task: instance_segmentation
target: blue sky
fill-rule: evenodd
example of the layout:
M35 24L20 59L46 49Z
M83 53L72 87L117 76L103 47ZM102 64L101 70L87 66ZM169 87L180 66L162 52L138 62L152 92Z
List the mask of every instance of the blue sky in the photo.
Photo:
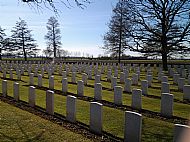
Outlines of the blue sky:
M104 53L99 47L103 45L102 37L107 30L107 25L106 25L109 21L111 17L112 13L112 9L116 2L116 0L90 0L93 2L84 9L81 9L72 3L73 7L69 9L59 2L56 7L60 10L59 15L57 18L60 24L61 33L62 39L62 48L69 51L79 51L82 53L87 53L91 55L97 56ZM35 39L36 39L40 49L44 49L46 46L44 36L47 32L46 27L46 23L50 16L55 16L55 13L50 10L43 8L39 11L35 8L29 7L29 5L25 4L16 0L1 0L0 5L0 15L1 19L0 22L0 26L6 30L6 34L9 36L11 35L10 31L15 24L19 19L19 17L27 22L29 29L31 29Z

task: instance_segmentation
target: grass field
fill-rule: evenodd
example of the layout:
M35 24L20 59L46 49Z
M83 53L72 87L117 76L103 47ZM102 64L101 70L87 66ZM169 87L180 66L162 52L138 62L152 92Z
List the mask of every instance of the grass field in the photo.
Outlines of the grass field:
M38 141L42 142L63 141L71 142L76 141L86 141L90 142L91 140L86 138L81 135L68 130L63 127L56 124L47 120L41 118L35 115L28 112L12 106L3 102L0 101L0 112L1 110L0 117L0 141L2 142L6 142L10 141L15 142L33 142Z
M150 95L154 97L150 97L142 96L142 108L147 112L143 112L143 118L142 141L145 142L158 142L173 141L173 128L175 123L186 123L190 115L190 104L183 103L183 93L177 90L177 86L173 84L172 78L169 78L171 92L174 96L174 116L178 117L178 119L168 119L154 114L159 114L160 110L160 101L159 97L161 96L161 84L157 80L156 76L157 72L155 68L153 71L154 76L153 85L148 89ZM3 134L7 133L12 134L16 133L16 136L24 141L26 139L22 138L23 134L13 127L17 127L17 122L22 121L23 126L27 127L28 123L26 122L31 120L30 118L34 117L34 121L32 121L36 127L38 133L43 132L43 139L49 139L50 136L46 136L46 132L41 131L39 124L42 120L44 124L48 122L33 115L27 112L21 111L23 113L27 113L26 118L18 112L18 118L16 112L21 110L18 109L1 102L2 107L5 107L4 112L1 117L5 118L10 115L18 119L12 119L12 117L5 119L5 123L0 121L0 126L4 126L0 130L0 138L4 136ZM124 112L130 108L131 104L131 94L127 93L123 93L123 99L124 109L120 109L104 105L103 110L103 130L117 137L122 138L124 137ZM89 98L89 102L80 97L77 100L77 120L88 125L89 125L89 112L90 102L95 101L93 100L94 92L94 88L92 87L94 84L94 80L88 80L88 85L90 86L85 86L84 92L84 96ZM45 98L49 83L47 74L46 73L43 79L43 88L36 88L36 105L45 108ZM56 93L54 97L55 105L55 112L60 114L64 116L66 115L66 96L60 93ZM103 74L101 82L104 88L102 93L103 95L102 99L110 103L113 103L113 91L109 89L111 86L110 82L106 82L106 74ZM22 76L22 81L16 81L20 83L20 99L28 103L28 87L29 77L27 76L27 72L25 72L25 76ZM67 132L65 137L62 138L67 140L68 135L68 141L89 141L76 133L76 137L72 132ZM56 73L54 74L55 80L55 92L60 92L62 85L61 83L62 77ZM77 95L77 85L69 83L68 88L68 92ZM8 79L8 95L13 97L13 85L14 81ZM31 134L29 138L35 137L37 135L30 128L26 128L27 132ZM55 125L54 128L57 129L65 129L50 122L46 125ZM140 77L140 81L145 79L145 71L143 71ZM77 80L82 80L81 74L77 74ZM132 86L132 88L141 88L139 80L139 86ZM68 77L68 81L71 82L71 73ZM34 78L35 85L37 85L37 77ZM6 123L14 124L7 126L9 129L6 128ZM124 84L120 84L118 78L118 85L124 86ZM18 78L17 77L14 71L14 79ZM51 137L57 137L57 131L56 134ZM133 111L140 112L137 110L131 109ZM151 113L152 115L148 114L147 111ZM8 113L12 111L12 115ZM130 78L133 72L131 71ZM0 75L2 76L2 72ZM1 82L0 87L1 89Z

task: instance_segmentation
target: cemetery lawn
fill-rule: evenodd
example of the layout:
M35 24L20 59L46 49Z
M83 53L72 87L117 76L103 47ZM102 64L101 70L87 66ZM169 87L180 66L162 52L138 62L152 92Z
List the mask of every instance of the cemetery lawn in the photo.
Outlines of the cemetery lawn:
M0 141L3 142L10 142L8 141L17 142L38 142L36 141L43 142L54 142L52 141L61 142L63 141L70 142L76 141L81 142L85 141L86 142L90 142L91 140L86 138L81 135L68 130L61 126L30 113L8 104L1 101L0 102Z
M20 114L19 111L22 111L16 108L1 102L0 105L0 111L2 112L0 115L4 114L3 118L4 122L0 119L0 140L3 135L1 134L8 134L11 138L14 137L18 138L22 137L24 140L22 141L28 140L24 138L35 138L38 134L42 133L39 141L53 141L51 140L58 141L64 139L67 141L91 141L84 138L80 135L74 133L67 130L62 127L24 111ZM173 142L173 130L175 122L171 121L167 121L167 119L160 119L156 116L154 117L150 117L143 115L142 132L142 142L166 142L164 141ZM103 130L115 136L120 138L124 138L124 116L125 110L118 109L105 106L103 106ZM95 101L93 100L94 94L94 88L89 86L84 86L84 96L89 99L85 100L79 97L77 100L77 121L81 122L89 126L89 118L90 102ZM142 108L150 112L157 113L161 112L160 111L160 101L159 97L161 96L161 84L158 82L156 76L153 81L152 87L149 88L149 95L153 95L152 99L151 97L142 96ZM55 92L58 91L61 92L62 85L61 83L62 77L56 72L54 75L55 93L54 98L54 108L55 112L60 114L66 117L66 96L60 93ZM46 102L46 91L49 86L47 72L43 80L43 88L36 88L36 105L41 107L45 109ZM178 116L182 119L188 119L190 114L190 105L180 102L174 101L174 116ZM110 82L106 82L106 73L102 76L102 80L101 82L104 88L102 92L102 99L108 102L113 103L113 90L109 89L111 85ZM28 97L29 77L25 71L25 76L22 76L22 81L18 81L20 85L20 100L28 102ZM169 81L171 84L171 93L174 94L174 98L178 101L183 101L183 93L179 91L177 85L173 84L173 81L169 77ZM77 95L77 84L70 83L71 79L71 74L69 74L68 79L68 92ZM10 75L7 75L8 89L8 96L13 97L13 84L15 81L8 79ZM131 93L123 93L123 104L127 106L131 105ZM22 126L24 130L26 130L28 137L23 134L19 126ZM140 75L140 80L145 80L145 71ZM88 85L94 86L94 80L88 80ZM77 80L81 80L82 78L81 74L77 74ZM132 86L132 88L141 88L140 83L138 84L140 85ZM34 81L35 86L37 86L37 78L35 76ZM14 79L17 79L16 74L14 71ZM124 86L124 84L120 84L118 79L118 85ZM3 79L1 77L0 81L1 83ZM2 86L0 82L0 89ZM154 74L158 74L155 71ZM130 73L131 78L132 73ZM2 76L2 72L0 75ZM2 93L1 89L0 93ZM23 121L21 125L21 121Z

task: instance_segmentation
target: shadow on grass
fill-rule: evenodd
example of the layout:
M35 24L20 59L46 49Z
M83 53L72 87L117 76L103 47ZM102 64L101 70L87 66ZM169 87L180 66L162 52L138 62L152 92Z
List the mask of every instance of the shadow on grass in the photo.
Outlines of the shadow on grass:
M28 106L28 103L20 100L19 102L16 102L12 97L8 96L5 98L0 95L0 101L2 101L9 104L19 108L23 110L27 111L42 118L57 124L62 126L69 130L82 135L86 137L95 141L119 142L123 141L123 138L118 137L108 132L103 131L102 135L98 135L91 132L89 127L90 126L86 124L78 121L75 122L77 123L72 123L66 120L66 117L62 115L55 112L54 115L47 114L45 109L39 106L32 107ZM38 140L43 140L41 139L40 139L45 131L43 131L40 133L32 137L29 137L22 127L18 124L18 126L23 135L26 140L26 142L32 142ZM3 137L13 142L17 141L21 138L16 138L3 134L0 133L0 135L3 135Z
M36 136L29 136L22 126L21 126L19 122L17 121L16 123L19 129L19 130L22 134L23 135L19 138L18 136L17 138L13 137L10 136L1 132L0 133L1 137L1 141L2 139L6 139L10 141L15 142L19 140L24 140L26 142L31 142L35 141L40 140L45 131L41 131L40 133L35 135Z

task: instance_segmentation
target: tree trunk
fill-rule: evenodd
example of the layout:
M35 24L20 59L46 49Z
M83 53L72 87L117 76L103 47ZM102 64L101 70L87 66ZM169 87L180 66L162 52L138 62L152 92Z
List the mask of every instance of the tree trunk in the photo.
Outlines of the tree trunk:
M24 55L24 60L27 61L27 56L25 52Z
M22 32L22 46L24 55L24 59L26 62L27 58L25 47L25 40L23 30Z
M54 58L56 58L56 47L55 42L53 46L54 46Z
M2 60L2 49L0 49L0 60Z
M167 54L168 53L164 52L162 54L162 63L164 71L167 71L168 69L167 63L168 65L167 60Z
M119 54L118 63L120 63L121 59L121 47L119 47Z
M56 58L56 49L55 36L55 28L53 24L53 46L54 54L54 58Z
M121 54L122 42L122 29L123 23L122 25L123 21L123 15L122 6L122 2L120 2L121 6L121 11L120 20L120 24L119 33L120 31L119 36L119 58L118 62L120 63L121 58Z
M167 43L167 38L166 33L167 29L166 22L167 22L166 13L165 2L162 10L163 19L162 20L162 37L161 41L162 49L162 63L164 71L167 71L168 70L167 63L167 56L168 52Z

